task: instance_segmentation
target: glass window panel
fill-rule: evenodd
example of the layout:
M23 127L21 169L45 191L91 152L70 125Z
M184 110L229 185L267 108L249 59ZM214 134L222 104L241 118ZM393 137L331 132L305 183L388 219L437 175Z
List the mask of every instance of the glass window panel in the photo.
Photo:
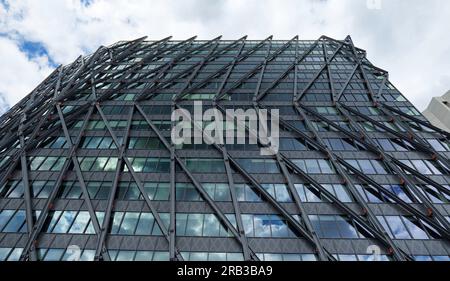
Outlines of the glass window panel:
M48 198L50 194L52 189L53 189L54 182L48 181L50 182L46 182L42 189L37 196L37 198Z
M117 163L118 159L114 157L111 158L110 157L107 163L104 167L103 170L106 172L115 171L117 166Z
M178 200L191 201L197 201L201 200L200 195L192 184L188 183L177 183L177 196Z
M285 184L274 184L275 192L276 197L277 201L282 202L292 202L290 195L287 188Z
M381 194L380 193L378 190L371 186L364 185L366 194L369 202L372 203L383 203Z
M335 218L335 216L322 215L318 217L320 221L320 226L322 230L322 238L340 238L340 235L337 226Z
M90 170L93 171L103 171L104 168L108 161L108 157L97 157L93 165Z
M96 233L94 228L93 223L94 222L90 221L87 228L86 229L84 233L87 234L94 234ZM101 223L99 221L99 223L101 227Z
M426 191L426 193L433 203L447 203L449 200L450 202L450 196L444 193L439 192L435 187L430 185L427 185L422 188ZM446 187L448 189L450 189L447 185Z
M0 261L2 261L6 260L8 256L12 249L10 248L0 248Z
M189 256L189 261L207 261L208 259L208 253L202 252L191 252Z
M212 184L208 183L204 183L203 185L202 183L202 186L208 194L214 201L215 199L215 184L211 183Z
M244 214L241 215L245 232L246 235L250 237L254 237L253 217L252 215Z
M254 231L255 237L271 237L271 224L270 217L266 215L255 215L253 216L254 224Z
M37 260L43 260L44 257L48 249L44 248L40 248L42 249L37 249Z
M135 200L139 199L139 198L141 194L139 189L138 188L137 184L133 183L132 182L123 197L124 200Z
M160 183L159 182L158 187L154 200L169 200L170 190L170 185L167 183Z
M265 253L264 256L264 261L283 261L282 255L280 254Z
M450 261L450 257L448 256L432 256L433 260L436 261L448 261L446 262Z
M44 186L46 182L44 181L35 181L31 184L32 192L32 197L37 198L38 194L40 193Z
M184 236L186 232L187 216L187 214L176 213L176 231L177 235Z
M433 172L431 173L438 175L442 174L442 172L437 168L437 164L436 162L432 162L428 160L423 160L431 171Z
M82 192L78 182L76 183L70 182L67 187L69 188L67 193L64 197L64 198L71 199L79 199L81 196Z
M377 141L383 149L383 150L388 151L395 151L395 148L394 147L388 139L377 139Z
M137 261L152 261L153 257L153 252L151 251L137 251L134 260Z
M80 261L93 261L94 259L95 254L95 250L84 250L80 258Z
M208 260L209 261L227 261L227 254L225 253L209 253Z
M272 184L262 184L262 186L272 197L276 198L275 196L274 185Z
M48 221L46 225L45 227L44 225L45 232L51 232L53 228L56 224L58 220L62 213L62 211L57 211L53 212L50 212L49 214L49 218L46 220Z
M156 172L164 173L168 173L170 169L170 160L168 159L159 159L157 170Z
M215 193L214 200L219 201L231 201L231 197L229 188L228 184L216 184L215 187Z
M351 223L340 216L336 216L336 222L340 232L342 238L353 239L358 238L358 236L357 232Z
M85 157L84 159L81 157L80 156L78 160L80 163L81 159L82 161L80 165L80 169L83 171L89 171L94 162L95 158L89 157Z
M151 234L154 223L154 219L152 214L150 213L141 213L140 219L135 232L136 235L149 235Z
M414 224L409 218L407 218L403 217L404 224L405 224L411 234L414 240L415 239L429 239L429 238L425 231L418 225L420 223L416 221Z
M390 261L388 257L385 255L376 255L378 256L372 255L357 255L359 261L365 261L369 262L376 261L374 262L381 261Z
M149 182L148 182L144 184L144 189L146 192L149 198L152 199L155 197L155 194L157 190L157 183Z
M43 260L46 261L60 261L62 256L63 255L65 250L63 249L49 249L46 254Z
M249 202L258 202L262 201L262 200L259 195L260 194L255 192L249 185L245 185L245 193L246 201Z
M163 225L167 228L169 227L169 214L167 213L159 213L159 215L162 221ZM159 236L163 235L162 234L161 230L155 220L154 226L152 230L152 235Z
M340 139L328 139L328 141L332 149L333 150L340 151L344 150L344 147Z
M337 198L342 202L347 203L349 203L353 201L350 196L346 189L343 185L338 184L334 184L336 185L333 185Z
M385 219L385 217L381 216L376 216L376 217L383 227L383 228L388 234L390 238L394 238L394 237Z
M225 214L225 216L234 227L237 228L236 218L234 214Z
M23 250L23 248L15 248L9 255L9 256L7 260L8 261L19 261L21 255Z
M301 255L302 261L317 261L317 259L315 255L313 254L303 254Z
M4 211L0 211L0 231L6 225L13 215L15 211L13 210L2 210Z
M76 211L64 211L61 216L54 228L52 232L55 233L67 233L67 232L72 224L72 223L74 220L77 213Z
M389 226L392 231L392 233L396 239L411 239L411 237L403 223L399 216L386 216L385 218Z
M64 164L66 160L64 157L58 157L58 158L55 164L52 166L51 171L60 171L64 165Z
M24 192L24 186L22 182L23 181L16 182L18 181L11 181L9 184L10 191L9 189L9 191L5 197L12 198L20 198L23 196Z
M203 236L219 236L220 224L218 220L214 214L205 214L204 217L204 223Z
M50 170L53 165L54 165L58 158L59 157L47 157L47 158L41 165L38 170L42 171L46 171Z
M300 198L301 201L303 202L307 202L307 201L305 193L305 188L303 184L296 184L294 185L297 193Z
M401 199L408 203L412 203L411 199L409 197L404 191L402 186L398 185L390 185L390 188L386 188L391 191Z
M50 147L53 148L61 148L66 145L65 144L66 142L64 137L60 137L56 138L54 142Z
M432 174L432 173L425 163L421 160L411 160L411 161L418 172L422 174L428 174L428 175Z
M431 256L414 256L414 260L418 262L425 262L432 261L432 260Z
M304 160L299 159L295 159L294 161L293 159L293 163L300 169L305 172L307 171L306 168Z
M37 170L38 168L42 163L45 159L45 157L41 157L39 156L37 157L33 157L35 158L31 161L30 165L30 169L33 170Z
M95 199L101 200L105 200L108 199L110 190L111 188L111 183L107 184L104 183L99 189L96 195Z
M99 145L102 139L102 137L90 137L90 141L86 146L87 149L96 149Z
M112 144L112 148L116 148L116 147L113 143L113 139L109 137L104 137L99 145L98 149L109 149L111 146Z
M447 150L442 144L439 140L435 139L427 139L427 142L430 143L430 144L435 150L440 152L447 151Z
M358 261L357 256L355 255L349 255L343 254L339 254L338 257L339 257L339 261Z
M308 159L304 161L307 169L307 172L313 174L320 174L321 172L319 166L319 165L316 159Z
M352 141L349 139L341 139L344 149L345 150L354 151L359 150L354 146L353 141Z
M15 213L3 229L2 231L5 232L19 232L20 228L21 229L25 222L25 211L21 210L20 210Z
M100 182L88 182L87 185L87 190L90 198L95 198L96 195L101 184Z
M242 202L245 201L245 185L241 184L235 184L236 194L236 195L238 202Z
M250 159L249 166L245 168L251 173L265 173L265 170L264 159Z
M201 214L188 214L188 217L186 231L186 236L202 236L203 220L203 215Z
M308 185L303 189L305 190L306 198L306 202L322 202L322 199L318 196L319 193L316 188L309 185Z
M279 173L278 165L277 164L275 160L265 160L265 173Z
M129 159L132 160L132 167L135 172L142 172L143 169L146 162L146 159L144 158L134 158L134 160L133 162L133 158Z
M130 235L134 234L135 229L139 219L139 215L141 214L134 212L126 212L120 227L119 234Z
M296 184L295 186L300 198L303 202L322 202L322 200L305 185L301 184Z
M402 140L396 139L392 139L390 140L393 146L394 146L394 150L399 151L408 151L408 150Z
M69 231L69 233L84 233L85 230L90 218L89 212L85 211L81 211L77 216L72 226Z
M271 229L272 237L289 237L290 232L287 225L280 217L276 215L272 215L271 218Z
M134 259L135 251L130 251L122 250L117 254L116 261L133 261Z
M156 158L150 158L145 162L145 166L144 166L142 171L145 172L157 172L158 161L160 161Z
M376 172L372 165L371 164L370 160L357 160L361 168L361 170L363 173L370 174L376 174Z
M115 212L113 215L113 221L112 225L111 234L117 234L119 230L120 226L120 224L122 220L124 213L122 212Z
M318 162L322 173L325 174L330 174L334 173L333 169L330 164L327 160L319 159Z
M283 261L301 261L301 256L297 254L283 254Z
M168 261L169 259L169 253L167 252L154 252L153 261Z

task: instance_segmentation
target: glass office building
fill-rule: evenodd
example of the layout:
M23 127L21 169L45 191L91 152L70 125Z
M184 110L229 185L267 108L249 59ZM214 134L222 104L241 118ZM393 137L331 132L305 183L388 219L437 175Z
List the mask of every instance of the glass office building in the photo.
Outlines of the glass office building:
M198 40L194 37L183 41L168 39L149 41L143 38L101 47L91 55L78 57L72 64L59 67L27 96L0 118L0 260L174 260L339 261L397 260L448 261L450 253L450 134L431 125L389 80L388 72L374 65L367 59L365 50L355 47L350 37L340 40L323 36L316 40L300 40L297 36L289 40L249 40L245 37L235 40ZM192 112L194 101L202 101L203 109L216 108L222 113L229 109L279 109L279 150L272 155L261 155L260 149L266 145L260 140L256 143L174 144L170 135L176 123L170 119L175 108ZM256 134L250 126L245 126L247 136ZM232 125L225 130L237 130Z

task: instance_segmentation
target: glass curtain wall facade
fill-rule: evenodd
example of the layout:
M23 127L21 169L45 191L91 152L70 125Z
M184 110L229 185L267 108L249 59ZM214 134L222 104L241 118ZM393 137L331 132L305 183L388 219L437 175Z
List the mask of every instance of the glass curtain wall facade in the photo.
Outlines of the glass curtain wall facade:
M27 96L0 118L0 260L189 260L324 261L411 260L437 261L450 259L450 160L449 134L431 125L389 81L388 72L368 62L365 50L355 47L350 37L340 40L323 36L315 40L274 40L271 36L263 40L223 40L219 37L209 40L190 39L179 41L168 38L150 42L144 38L116 43L85 57L81 56L69 65L59 67ZM182 108L192 112L194 101L202 101L204 109L279 109L280 147L276 155L262 156L259 150L263 144L171 144L172 110Z

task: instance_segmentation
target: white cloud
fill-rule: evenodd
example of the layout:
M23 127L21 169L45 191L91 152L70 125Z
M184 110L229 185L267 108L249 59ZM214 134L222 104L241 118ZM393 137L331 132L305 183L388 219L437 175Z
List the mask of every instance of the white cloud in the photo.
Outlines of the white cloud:
M8 68L7 75L0 75L0 90L11 105L33 89L50 69L42 62L42 58L30 60L16 47L18 36L43 44L52 60L64 64L71 62L80 54L92 52L101 45L109 45L119 40L132 39L146 35L151 39L160 39L172 34L175 39L184 39L196 34L203 39L212 38L221 34L228 39L235 39L247 34L250 39L263 39L272 33L276 39L289 39L298 33L302 39L316 39L322 34L341 39L350 33L356 45L367 50L369 59L376 65L390 71L393 83L420 109L424 108L432 96L440 95L450 88L448 60L450 53L450 39L446 36L450 15L450 2L445 0L424 1L416 0L382 0L382 10L369 10L365 0L306 0L302 1L288 0L284 1L276 0L221 1L199 0L170 1L166 0L152 1L142 1L98 0L86 7L76 0L10 0L8 10L0 7L0 34L7 34L11 39L0 40L3 49L9 50L0 52L1 68Z
M40 83L52 70L48 67L48 60L44 57L39 57L31 60L23 53L19 49L13 41L5 38L0 38L0 55L1 59L0 76L0 92L4 99L0 99L0 104L6 102L11 106L16 103ZM5 109L1 105L0 110Z

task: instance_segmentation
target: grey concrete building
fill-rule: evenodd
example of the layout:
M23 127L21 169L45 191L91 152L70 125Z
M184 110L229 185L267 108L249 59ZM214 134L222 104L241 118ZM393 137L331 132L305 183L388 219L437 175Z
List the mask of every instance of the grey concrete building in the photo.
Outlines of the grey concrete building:
M447 131L450 132L450 90L447 93L440 97L433 97L430 103L427 108L422 114L435 126Z

